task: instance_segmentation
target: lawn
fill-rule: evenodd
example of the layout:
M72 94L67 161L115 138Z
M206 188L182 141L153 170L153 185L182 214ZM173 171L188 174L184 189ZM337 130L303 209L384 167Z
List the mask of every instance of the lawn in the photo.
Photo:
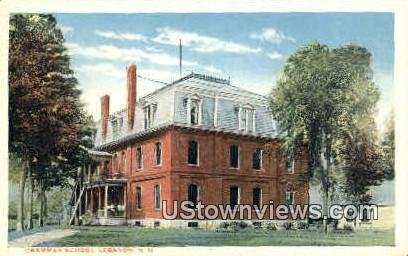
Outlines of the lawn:
M133 227L76 227L81 231L74 235L63 238L44 245L53 246L147 246L151 247L156 246L314 246L318 245L325 246L335 245L346 246L367 246L394 245L394 230L362 230L353 232L347 231L332 231L326 235L315 229L303 230L271 230L248 228L243 229L233 232L218 232L213 230L191 229L160 229Z

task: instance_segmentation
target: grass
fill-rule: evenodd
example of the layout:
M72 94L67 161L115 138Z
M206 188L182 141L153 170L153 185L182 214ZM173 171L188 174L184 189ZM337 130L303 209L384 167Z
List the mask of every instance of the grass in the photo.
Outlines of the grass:
M333 231L327 234L315 229L303 230L270 230L247 228L234 232L218 232L211 230L193 229L161 229L130 227L76 227L80 232L73 235L42 245L45 246L146 246L150 247L159 246L331 246L335 245L342 246L367 246L394 245L394 230L361 230L353 232L347 232Z

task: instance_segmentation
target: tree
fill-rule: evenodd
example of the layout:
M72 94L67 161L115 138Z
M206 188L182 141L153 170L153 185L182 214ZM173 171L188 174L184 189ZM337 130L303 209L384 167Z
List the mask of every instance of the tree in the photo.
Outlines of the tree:
M356 117L364 115L371 115L379 96L378 89L372 81L372 72L370 66L371 55L365 48L354 45L349 45L332 49L316 42L303 47L290 56L272 92L272 97L270 107L274 117L279 125L284 142L284 151L288 157L293 157L294 148L299 144L308 144L309 168L309 176L318 180L323 192L323 214L328 217L328 206L329 192L335 182L335 171L336 158L339 154L338 144L356 127ZM323 218L323 230L327 233L327 219Z
M63 45L64 39L61 31L57 26L56 20L52 15L34 14L17 14L10 17L9 65L9 150L21 159L23 168L20 177L20 187L21 195L18 214L18 229L22 230L23 226L24 191L27 174L30 182L30 192L34 191L32 178L37 179L37 184L44 184L48 181L42 179L44 172L53 171L50 167L59 159L65 159L77 152L80 141L81 115L81 107L78 100L80 92L76 87L77 83L70 65L70 60Z
M394 166L395 162L395 132L394 115L392 112L388 120L388 122L387 129L381 142L381 148L383 149L384 159L384 163L385 179L390 180L394 179L394 175L395 170Z

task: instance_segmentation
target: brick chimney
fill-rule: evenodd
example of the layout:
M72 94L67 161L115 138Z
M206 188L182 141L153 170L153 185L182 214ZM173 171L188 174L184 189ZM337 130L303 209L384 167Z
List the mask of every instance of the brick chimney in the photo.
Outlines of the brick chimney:
M128 67L127 72L127 103L128 123L128 130L132 130L134 125L135 115L135 110L137 91L136 70L136 64L132 64Z
M102 139L105 140L106 138L108 125L109 111L110 98L109 95L105 95L101 97L101 129Z

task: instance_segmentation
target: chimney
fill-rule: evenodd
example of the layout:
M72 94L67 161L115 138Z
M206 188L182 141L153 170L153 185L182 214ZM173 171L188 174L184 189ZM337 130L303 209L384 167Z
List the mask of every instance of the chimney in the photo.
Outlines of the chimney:
M101 127L102 139L105 140L106 138L108 125L109 111L109 105L110 99L109 95L105 95L101 97Z
M137 92L136 77L136 64L132 64L128 67L127 72L127 103L128 123L128 130L132 130L133 128L135 117L135 109Z

